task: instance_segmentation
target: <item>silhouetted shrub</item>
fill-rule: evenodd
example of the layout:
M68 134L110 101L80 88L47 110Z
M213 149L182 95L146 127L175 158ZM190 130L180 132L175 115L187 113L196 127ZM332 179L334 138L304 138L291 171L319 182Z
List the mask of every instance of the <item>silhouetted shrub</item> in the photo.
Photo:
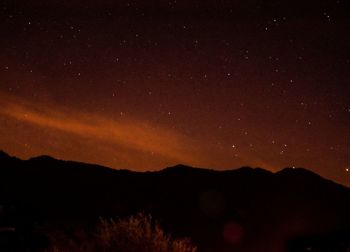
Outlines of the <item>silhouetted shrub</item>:
M152 216L141 214L124 219L120 219L116 221L101 219L100 224L98 225L96 234L90 237L87 236L83 239L78 241L71 239L65 239L65 241L56 241L54 245L47 252L113 252L196 252L197 248L191 244L188 239L174 239L169 235L165 234L158 223L152 223Z

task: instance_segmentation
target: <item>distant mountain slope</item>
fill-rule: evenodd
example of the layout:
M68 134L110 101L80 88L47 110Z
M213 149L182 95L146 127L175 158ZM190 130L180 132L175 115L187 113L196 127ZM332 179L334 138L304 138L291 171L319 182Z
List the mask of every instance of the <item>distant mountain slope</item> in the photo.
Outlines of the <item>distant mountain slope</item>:
M288 240L304 236L333 232L341 232L350 230L350 189L327 180L312 172L301 168L295 169L290 168L274 173L258 168L254 169L247 167L235 170L221 171L194 168L182 165L166 168L162 171L141 173L124 170L115 170L100 166L69 161L57 160L47 156L38 157L23 161L0 151L0 226L13 226L20 230L33 230L38 227L55 228L89 227L94 225L99 216L112 217L121 217L142 211L153 215L165 230L177 236L189 236L199 247L201 251L282 251Z

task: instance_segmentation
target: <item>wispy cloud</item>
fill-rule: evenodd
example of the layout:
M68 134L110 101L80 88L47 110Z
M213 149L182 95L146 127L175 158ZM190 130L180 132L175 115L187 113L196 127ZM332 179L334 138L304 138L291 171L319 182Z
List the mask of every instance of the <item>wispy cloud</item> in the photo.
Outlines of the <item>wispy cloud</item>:
M169 129L143 121L125 119L113 120L106 116L94 113L83 113L79 111L70 110L49 106L45 103L40 105L6 96L1 94L0 111L1 114L21 122L27 123L33 126L42 127L46 129L51 129L58 130L66 134L70 134L75 137L91 139L102 144L104 143L121 147L130 151L135 151L152 153L156 156L160 156L175 163L185 163L194 165L198 164L198 154L193 150L196 149L192 140L179 133Z

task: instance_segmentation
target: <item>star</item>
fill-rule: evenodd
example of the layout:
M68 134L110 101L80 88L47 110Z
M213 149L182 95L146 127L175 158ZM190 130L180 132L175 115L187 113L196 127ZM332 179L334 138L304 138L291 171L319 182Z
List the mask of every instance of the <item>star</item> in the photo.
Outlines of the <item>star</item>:
M350 186L350 177L340 177L335 167L348 174L350 168L345 157L350 156L350 105L349 101L350 85L345 85L350 78L350 57L346 53L349 34L345 33L349 17L339 13L339 5L326 4L321 6L316 0L310 0L300 5L301 16L285 2L278 4L279 15L271 13L270 8L252 1L225 1L224 7L209 2L202 6L190 1L184 5L172 0L170 11L155 3L151 9L134 1L124 14L108 4L96 3L98 12L88 3L73 17L64 3L58 10L39 3L36 8L20 7L21 13L13 12L16 3L7 4L8 0L2 6L4 31L1 35L0 96L0 149L13 150L13 154L27 158L42 152L67 158L100 163L118 168L122 167L141 170L159 168L174 162L194 162L200 166L212 165L215 170L264 163L267 167L297 165L321 174L328 178ZM111 139L96 137L109 132L89 135L86 147L90 155L80 154L81 133L70 128L88 122L83 118L102 120L95 124L119 126L123 131L118 133L123 141L136 140L131 146L119 146L119 142L108 143ZM235 15L236 10L245 9L247 3L254 11L255 19L245 14ZM143 156L159 146L167 148L144 162ZM23 138L32 148L23 156ZM60 138L60 146L53 148L49 143ZM17 104L29 104L27 109L15 110ZM83 7L82 1L74 1L74 7ZM40 131L56 137L40 137ZM148 136L148 128L153 129L157 134ZM152 13L159 8L165 12L159 15ZM117 158L116 148L124 159ZM239 159L232 158L239 151ZM131 131L141 128L136 135ZM72 123L63 119L71 117ZM6 118L11 111L13 118ZM243 26L247 32L240 32ZM90 157L102 157L95 160Z

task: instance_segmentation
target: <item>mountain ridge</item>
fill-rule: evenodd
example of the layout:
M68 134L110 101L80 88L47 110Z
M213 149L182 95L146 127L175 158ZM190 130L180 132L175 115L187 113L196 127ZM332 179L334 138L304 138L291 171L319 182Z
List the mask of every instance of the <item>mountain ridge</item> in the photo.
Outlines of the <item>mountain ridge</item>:
M220 251L261 251L280 252L272 247L278 241L282 244L301 235L314 235L320 233L339 232L339 230L350 230L350 189L333 182L303 168L287 168L275 173L259 168L244 167L237 169L218 171L181 165L177 165L157 171L147 172L136 172L128 170L118 170L101 166L72 161L59 160L46 156L22 160L0 152L0 225L14 226L19 230L28 230L35 232L37 226L46 229L69 229L73 223L78 228L86 229L102 217L120 217L132 215L141 212L149 213L157 219L165 230L177 237L190 237L202 252ZM244 239L239 243L231 243L222 236L223 229L231 223L240 226L244 233Z
M108 169L116 171L127 171L139 173L150 172L150 173L155 172L159 172L188 171L193 171L200 172L200 171L217 172L245 171L249 172L250 171L254 172L255 171L265 173L277 174L280 175L288 173L289 174L297 172L302 172L311 175L315 175L323 179L326 179L318 174L312 171L305 168L299 167L289 167L283 168L275 172L270 171L260 167L254 167L244 166L237 168L218 170L211 168L194 167L189 165L179 163L175 165L163 168L163 169L147 171L136 171L128 169L121 169L109 167L103 165L95 164L88 163L79 161L58 159L49 155L42 155L36 156L26 159L21 159L14 156L10 156L9 154L2 150L0 150L0 160L5 158L8 159L14 159L22 161L39 162L61 162L74 164L79 165L96 166L97 168L101 168ZM331 180L334 183L339 184Z

